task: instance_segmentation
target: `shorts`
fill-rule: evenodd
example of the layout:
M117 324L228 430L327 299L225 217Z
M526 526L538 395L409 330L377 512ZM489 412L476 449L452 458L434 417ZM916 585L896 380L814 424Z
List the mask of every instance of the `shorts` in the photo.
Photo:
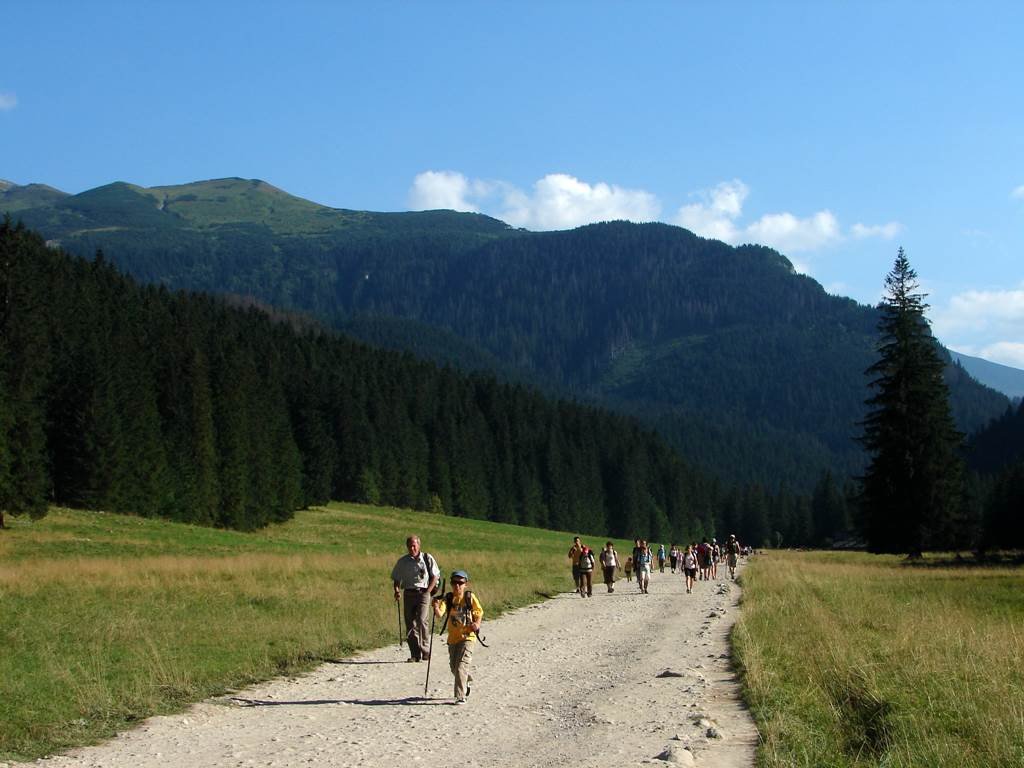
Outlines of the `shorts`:
M691 578L696 578L697 572L697 568L683 568L685 575Z

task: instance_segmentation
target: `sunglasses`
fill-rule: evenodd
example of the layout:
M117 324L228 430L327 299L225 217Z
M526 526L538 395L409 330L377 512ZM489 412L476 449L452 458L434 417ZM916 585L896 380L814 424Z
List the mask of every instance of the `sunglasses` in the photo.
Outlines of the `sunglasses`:
M454 580L450 583L454 586L457 585L463 585L467 583L466 581L462 580Z

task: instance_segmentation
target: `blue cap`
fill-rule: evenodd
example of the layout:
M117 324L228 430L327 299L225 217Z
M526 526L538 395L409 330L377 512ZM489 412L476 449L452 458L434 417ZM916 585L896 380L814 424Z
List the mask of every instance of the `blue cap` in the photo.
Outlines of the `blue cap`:
M469 580L469 576L467 572L463 570L456 570L451 573L451 579L454 580L457 578L461 578L467 581Z

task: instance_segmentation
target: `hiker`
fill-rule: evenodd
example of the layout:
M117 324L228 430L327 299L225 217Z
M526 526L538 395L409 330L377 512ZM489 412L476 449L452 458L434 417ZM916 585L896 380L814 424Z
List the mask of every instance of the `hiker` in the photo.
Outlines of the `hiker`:
M579 575L579 593L584 597L592 597L592 577L594 569L596 565L596 560L593 551L588 546L583 545L578 561Z
M652 554L646 542L641 540L637 550L637 554L634 558L634 566L636 573L638 586L643 594L647 594L651 572L652 564Z
M632 581L633 564L633 560L632 556L628 556L624 564L624 571L628 582Z
M613 542L608 541L601 553L600 557L604 578L608 593L614 592L615 572L617 568L621 570L617 553L614 548Z
M453 590L442 597L434 598L433 605L435 616L440 617L447 614L445 624L448 630L447 642L449 654L450 669L454 677L454 704L464 704L471 691L470 684L473 680L470 670L473 648L480 630L483 613L482 606L474 594L468 589L469 575L465 570L452 571L450 582Z
M711 548L706 538L704 540L697 548L697 552L699 575L699 580L710 580L711 556Z
M671 573L675 573L679 562L680 551L677 544L672 544L670 550L669 554Z
M693 584L697 575L697 555L694 544L691 543L684 552L681 559L682 563L682 570L684 574L686 582L686 590L687 594L692 593Z
M659 573L664 573L665 568L666 554L666 550L664 544L660 544L657 552L657 556L659 568Z
M579 557L582 552L583 546L580 537L576 536L573 540L573 544L568 553L568 557L571 563L573 579L575 584L575 589L577 594L581 594L581 589L579 565Z
M711 578L717 580L718 576L718 571L717 569L718 563L721 558L721 549L715 538L713 538L711 544Z
M431 595L436 590L440 575L440 570L435 559L428 553L421 552L420 537L413 535L406 539L408 554L401 557L393 568L391 576L394 588L394 595L396 602L402 597L407 641L410 651L409 663L429 659L429 647L430 634L428 616Z
M735 572L738 562L738 558L741 548L734 533L730 535L725 547L727 562L731 580L735 581Z

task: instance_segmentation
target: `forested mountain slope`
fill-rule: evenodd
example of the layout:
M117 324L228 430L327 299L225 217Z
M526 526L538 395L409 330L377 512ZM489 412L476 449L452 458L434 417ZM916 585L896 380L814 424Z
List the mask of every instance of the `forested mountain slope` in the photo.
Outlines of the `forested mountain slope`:
M469 368L483 369L638 416L655 426L692 461L727 479L809 490L826 468L841 476L856 474L862 465L861 449L855 442L868 393L864 370L875 360L876 310L827 294L815 280L796 274L786 257L761 246L732 247L668 225L615 222L560 232L528 233L481 215L444 212L380 214L332 209L294 198L262 182L230 179L151 189L116 184L15 211L17 216L69 250L88 256L101 247L110 260L140 279L175 287L248 295L281 307L312 313L365 340ZM951 365L948 376L959 427L969 433L1004 411L1009 401Z
M134 513L247 530L290 517L295 509L333 499L361 500L474 518L629 537L643 535L669 541L725 528L715 513L725 507L713 483L688 466L660 437L627 416L544 398L532 390L414 360L410 355L373 349L337 334L314 330L297 331L258 310L231 309L215 298L138 285L101 259L85 261L45 246L38 234L0 222L0 334L0 513L42 515L50 503ZM767 530L763 519L752 530Z

